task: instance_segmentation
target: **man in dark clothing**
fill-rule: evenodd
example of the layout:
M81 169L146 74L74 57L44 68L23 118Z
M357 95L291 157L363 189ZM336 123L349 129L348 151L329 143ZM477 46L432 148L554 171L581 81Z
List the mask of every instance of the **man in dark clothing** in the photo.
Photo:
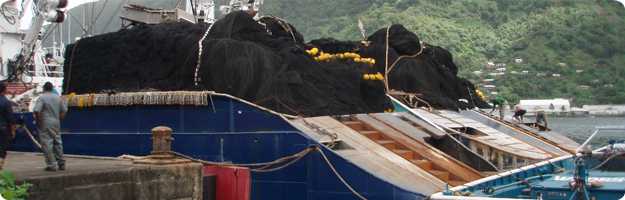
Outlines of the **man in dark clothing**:
M536 122L534 122L538 125L542 125L546 131L548 128L548 124L546 119L545 112L541 110L542 111L538 111L536 117Z
M15 136L15 119L13 115L13 106L11 102L6 97L6 85L0 81L0 171L4 164L6 158L7 152L10 142Z
M521 108L517 106L514 113L513 118L521 123L523 123L524 118L524 114L525 115L527 111L526 110Z

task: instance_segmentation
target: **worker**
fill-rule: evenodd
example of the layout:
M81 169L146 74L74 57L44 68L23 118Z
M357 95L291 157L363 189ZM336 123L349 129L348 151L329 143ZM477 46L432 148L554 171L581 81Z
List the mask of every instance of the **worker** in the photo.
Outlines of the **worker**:
M65 170L65 161L63 157L63 149L60 128L60 122L64 117L67 111L67 107L59 95L52 92L54 87L50 82L46 82L43 86L44 93L40 95L35 104L34 111L34 115L39 131L39 137L46 164L45 171L50 171Z
M516 106L515 109L514 116L513 114L513 119L514 119L520 122L521 123L523 123L524 118L524 114L525 115L527 111L526 110L521 108L518 106Z
M498 95L490 101L492 105L492 109L489 114L491 114L497 109L499 109L499 119L503 120L504 118L504 107L505 99L502 97Z
M548 128L548 124L546 118L545 112L543 110L539 110L541 111L538 111L536 117L536 121L535 123L544 127L545 128L541 128L539 127L540 130L547 130Z
M13 103L5 97L7 88L3 82L0 82L0 170L2 169L7 155L7 151L11 140L15 138L15 119L13 115Z

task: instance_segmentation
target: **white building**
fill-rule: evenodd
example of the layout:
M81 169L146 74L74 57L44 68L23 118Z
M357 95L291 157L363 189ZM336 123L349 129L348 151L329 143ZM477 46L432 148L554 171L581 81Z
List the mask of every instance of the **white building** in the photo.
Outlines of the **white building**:
M572 109L571 108L569 100L565 99L558 98L554 99L550 99L528 100L521 100L519 104L517 106L528 111L529 113L536 112L542 110L546 112L568 112Z
M588 111L590 115L609 116L625 116L625 105L584 105L583 108L584 109Z

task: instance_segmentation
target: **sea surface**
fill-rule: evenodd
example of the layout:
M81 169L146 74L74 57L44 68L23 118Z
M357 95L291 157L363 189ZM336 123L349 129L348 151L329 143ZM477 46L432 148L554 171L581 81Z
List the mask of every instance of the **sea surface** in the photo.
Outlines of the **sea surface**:
M556 131L576 141L581 144L594 132L595 127L600 126L620 126L625 127L625 117L562 117L556 118L552 117L548 119L549 127L554 131ZM625 140L625 129L620 131L608 131L597 136L591 141L591 145L595 148L606 145L610 139L621 140Z

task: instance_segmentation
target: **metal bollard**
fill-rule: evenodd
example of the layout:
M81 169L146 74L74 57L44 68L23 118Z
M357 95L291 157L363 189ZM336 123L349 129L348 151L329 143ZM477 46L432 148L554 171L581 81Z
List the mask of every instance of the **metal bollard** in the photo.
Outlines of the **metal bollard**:
M160 165L179 164L190 163L190 160L186 159L177 158L171 151L171 146L174 139L172 136L173 131L171 128L164 126L159 126L151 129L152 135L152 149L151 154L144 159L139 159L133 160L133 163L138 164Z
M172 136L172 132L173 132L171 128L164 126L160 126L156 127L151 130L152 134L152 142L153 144L151 154L154 155L169 155L171 151L171 146L172 142L174 139Z

